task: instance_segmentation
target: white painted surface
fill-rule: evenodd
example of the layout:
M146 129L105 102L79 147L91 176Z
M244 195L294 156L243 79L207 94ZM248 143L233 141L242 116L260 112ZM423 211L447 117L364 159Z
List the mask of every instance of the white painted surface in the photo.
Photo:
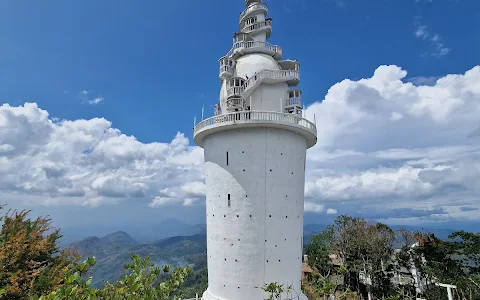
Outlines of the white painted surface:
M247 96L247 106L251 106L251 110L264 111L284 112L286 99L288 98L288 86L286 82L280 82L282 83L270 84L263 84L256 88L251 95L251 98ZM263 54L248 54L239 58L236 63L235 77L247 78L251 78L257 74L264 70L281 70L276 60L270 56ZM224 80L220 93L220 101L223 111L226 111L227 90L226 83Z
M267 297L260 287L275 282L293 288L294 293L282 295L282 299L307 299L301 292L301 273L306 149L316 143L316 126L296 115L284 114L286 101L289 97L289 85L297 84L300 74L282 70L277 60L281 59L281 48L266 43L266 30L260 30L249 35L255 42L246 42L233 47L227 55L236 61L233 72L235 77L250 78L242 87L228 90L224 79L220 92L221 114L203 121L195 126L194 135L195 142L205 150L208 276L209 286L202 299L207 300L261 300ZM226 104L228 95L242 97L250 111L227 113ZM256 17L256 22L264 22L267 9L254 12L238 24L243 28L248 17ZM259 80L251 80L264 70ZM262 1L254 1L262 5Z
M305 173L306 141L303 136L286 130L270 128L246 128L215 133L205 138L204 144L206 167L207 240L209 285L208 294L216 299L238 300L243 299L263 299L263 291L257 288L266 283L277 282L292 287L300 293L303 223L303 209ZM227 206L229 193L231 206Z

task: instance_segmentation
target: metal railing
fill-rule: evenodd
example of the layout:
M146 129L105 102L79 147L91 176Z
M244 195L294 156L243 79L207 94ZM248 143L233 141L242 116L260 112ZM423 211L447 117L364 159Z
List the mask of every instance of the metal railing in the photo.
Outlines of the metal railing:
M264 70L256 74L251 77L244 83L242 87L232 87L227 89L227 97L234 96L241 96L247 91L256 86L257 83L261 83L264 79L285 80L285 81L292 80L299 80L300 78L299 71L291 70Z
M219 125L225 125L237 123L259 123L263 122L270 123L280 123L299 126L315 134L317 133L316 125L308 120L296 115L286 113L254 111L241 111L243 112L238 112L215 116L204 120L197 124L194 129L194 134L196 134L200 131L209 127L215 127Z
M272 20L266 20L264 21L258 22L244 26L244 27L241 31L245 33L249 33L253 31L261 29L265 27L271 27L272 23Z
M256 10L258 10L262 9L267 11L268 14L268 8L267 4L263 3L253 3L240 14L240 19L242 19L247 15Z
M271 44L267 42L255 41L240 41L242 42L237 42L233 45L232 49L228 52L226 56L228 57L232 57L234 53L238 50L243 49L265 49L272 53L273 54L277 54L281 56L282 56L282 50L279 46Z

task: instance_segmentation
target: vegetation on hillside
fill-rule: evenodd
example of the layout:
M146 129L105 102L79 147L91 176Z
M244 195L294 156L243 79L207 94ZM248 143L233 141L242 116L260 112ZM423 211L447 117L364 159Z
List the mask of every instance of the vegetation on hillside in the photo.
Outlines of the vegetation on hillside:
M65 274L78 260L79 256L71 250L59 251L58 242L61 237L60 230L52 228L50 219L43 217L32 220L28 218L30 211L9 211L0 217L2 225L0 232L0 288L3 292L2 297L6 299L26 299L33 295L43 295L55 290L62 286ZM0 211L4 208L0 205Z
M0 299L17 300L31 299L36 300L60 300L109 299L113 300L120 299L124 300L137 299L155 300L176 299L181 296L181 288L191 270L188 266L172 269L168 266L158 267L147 258L142 258L136 255L131 256L132 263L125 266L126 274L122 279L112 283L108 283L102 288L96 288L91 285L92 277L87 278L87 273L95 264L95 258L91 257L80 263L78 254L72 250L60 250L58 244L61 237L60 231L52 227L50 219L43 217L31 220L29 216L30 211L10 211L0 217L1 226L0 237Z
M366 299L370 297L374 299L415 299L420 296L427 299L438 300L447 299L446 289L437 285L437 283L445 283L458 286L455 292L459 299L480 300L480 234L469 233L461 231L453 233L448 240L441 240L433 234L415 233L402 229L395 232L386 225L379 223L374 224L363 219L341 216L325 230L311 237L310 244L305 248L309 263L315 270L314 276L304 287L305 292L313 299L328 299L332 294L342 299ZM417 279L411 269L416 269L419 275ZM400 243L401 249L394 249L393 245Z
M80 261L80 254L71 249L61 250L58 245L61 237L60 231L52 227L50 219L43 217L29 219L30 211L7 211L0 219L0 299L62 300L111 299L141 299L154 300L191 298L207 289L207 268L205 254L204 236L180 237L159 241L153 245L139 245L125 233L119 232L101 239L90 238L75 246L85 253L97 252L101 259L112 258L121 260L129 254L130 263L125 264L123 273L117 273L118 279L108 281L100 286L93 286L91 272L97 261L93 256ZM414 299L418 297L434 300L447 299L446 290L436 283L454 284L456 299L480 300L480 235L463 231L455 232L445 241L433 235L405 230L394 231L386 225L341 215L325 230L312 236L306 250L308 261L315 273L302 286L309 299L329 299L333 294L339 299ZM158 259L174 255L186 255L193 270L187 265L180 267L160 266L158 262L132 253L158 253ZM269 299L280 299L289 288L271 282L262 288ZM412 268L417 270L418 278L411 272ZM394 249L400 243L402 248Z

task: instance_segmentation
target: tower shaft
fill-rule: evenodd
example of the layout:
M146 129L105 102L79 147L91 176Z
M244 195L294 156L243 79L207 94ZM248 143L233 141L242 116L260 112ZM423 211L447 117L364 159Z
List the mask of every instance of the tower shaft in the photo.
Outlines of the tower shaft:
M203 300L260 300L266 297L262 287L271 283L279 283L285 290L281 299L307 299L301 292L301 271L303 240L303 219L306 149L313 146L317 141L315 125L302 117L301 91L295 88L299 82L299 62L282 59L281 47L266 42L272 32L272 20L267 18L268 8L261 0L245 0L246 7L240 16L240 31L234 35L234 45L227 55L220 59L220 74L221 82L220 103L215 106L214 116L196 124L194 131L194 142L205 149L207 228L208 288L203 296Z

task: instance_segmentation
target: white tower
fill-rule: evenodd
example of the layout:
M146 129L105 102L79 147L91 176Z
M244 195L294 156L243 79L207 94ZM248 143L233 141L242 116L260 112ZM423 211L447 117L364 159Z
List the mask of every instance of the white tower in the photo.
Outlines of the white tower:
M208 279L209 287L203 296L203 300L264 300L265 293L260 287L273 282L292 288L292 292L282 294L282 299L307 299L301 292L301 273L306 149L312 147L317 141L315 125L302 117L301 90L293 88L299 83L299 62L282 59L282 51L280 47L266 42L272 31L272 19L266 18L269 8L260 0L245 0L245 9L240 15L240 32L235 34L233 48L219 60L221 84L220 103L215 106L214 116L198 123L194 129L194 142L205 150L207 227Z

